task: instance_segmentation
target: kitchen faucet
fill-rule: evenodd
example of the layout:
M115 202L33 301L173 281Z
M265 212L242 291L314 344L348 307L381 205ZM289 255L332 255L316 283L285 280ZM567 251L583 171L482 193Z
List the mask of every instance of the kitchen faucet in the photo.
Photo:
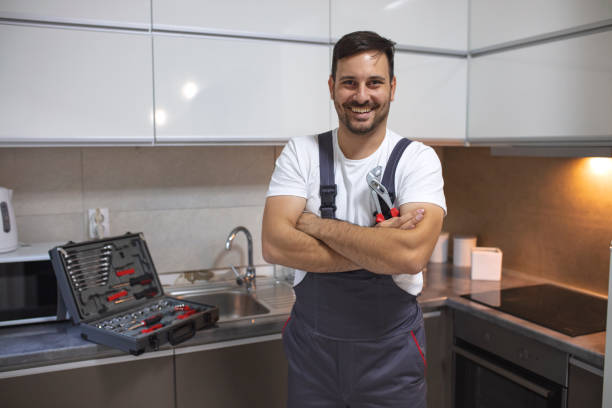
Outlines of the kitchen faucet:
M248 264L245 275L241 275L236 268L237 267L231 266L231 267L236 276L236 281L238 285L245 283L247 291L249 291L256 288L256 271L253 265L253 259L252 236L248 229L243 226L238 226L231 231L225 243L225 248L227 251L231 250L233 240L239 232L244 232L246 236L248 245Z

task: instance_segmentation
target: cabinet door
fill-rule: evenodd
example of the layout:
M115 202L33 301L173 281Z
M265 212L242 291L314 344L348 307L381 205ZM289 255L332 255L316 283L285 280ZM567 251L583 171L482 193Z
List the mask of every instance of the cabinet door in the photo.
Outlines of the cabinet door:
M0 144L63 143L67 144L152 142L152 86L150 38L145 34L132 34L64 29L0 25L0 124Z
M0 16L7 18L88 24L101 25L120 25L125 27L142 28L148 28L150 24L150 0L67 0L3 0L0 4Z
M580 366L574 364L570 361L568 369L568 408L602 408L603 384L603 378L599 369L590 366L585 363L581 363Z
M325 41L329 40L329 0L311 0L307 1L293 0L261 0L257 1L245 0L219 1L211 0L153 0L153 26L157 29L167 29L245 35L262 35L275 37L315 39Z
M329 47L325 45L301 44L275 41L169 36L156 35L154 39L155 71L156 142L281 142L298 135L314 134L329 128L329 94L327 83L329 68Z
M485 56L472 58L470 68L469 123L468 139L472 142L506 142L510 143L531 142L570 142L612 144L612 116L609 109L612 104L612 54L609 49L612 42L612 32L604 32Z
M220 408L251 407L281 408L286 406L287 398L287 364L281 340L271 341L204 351L181 354L179 348L175 357L176 379L176 408L184 408L207 406Z
M426 353L427 367L426 378L428 391L427 400L427 408L451 408L452 359L451 349L452 343L452 321L449 310L445 308L438 311L430 312L424 312L424 323L426 334Z
M470 48L475 49L550 33L603 22L612 18L612 1L608 0L520 0L516 1L496 0L471 0L470 9Z
M402 136L414 140L418 140L428 143L452 145L462 145L465 140L466 90L467 61L463 58L431 56L402 52L396 52L395 57L395 73L397 80L397 86L394 100L391 104L388 123L388 127ZM337 115L332 105L333 124L337 126Z
M0 379L0 391L2 406L14 408L49 407L76 408L140 407L155 408L166 408L174 406L174 388L173 357L146 358L147 355L129 362L101 365L8 378Z
M337 39L350 32L360 30L367 30L374 31L385 37L389 38L401 46L411 46L465 51L467 47L467 19L468 13L467 0L385 0L377 1L355 0L331 0L331 33L332 39Z

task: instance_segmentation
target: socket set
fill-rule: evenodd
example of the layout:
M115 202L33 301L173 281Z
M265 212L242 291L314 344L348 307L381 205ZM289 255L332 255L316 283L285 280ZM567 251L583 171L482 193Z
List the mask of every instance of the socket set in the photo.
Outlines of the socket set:
M218 308L212 305L206 305L165 296L146 243L142 234L131 234L81 243L71 243L51 249L49 253L61 293L74 323L80 325L82 338L124 350L136 355L148 350L154 350L166 342L176 345L192 337L197 330L213 326L218 319Z

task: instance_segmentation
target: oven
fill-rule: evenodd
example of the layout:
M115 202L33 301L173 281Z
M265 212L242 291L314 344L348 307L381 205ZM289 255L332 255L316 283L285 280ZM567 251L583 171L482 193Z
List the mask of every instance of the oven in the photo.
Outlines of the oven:
M569 355L544 344L481 318L457 311L455 315L453 354L454 379L453 390L455 408L502 408L506 407L545 408L565 408L567 404L568 366Z
M50 243L44 244L40 243L29 246L23 246L10 253L0 254L0 326L10 326L68 319L66 309L60 296L55 276L48 253L48 249L55 245Z

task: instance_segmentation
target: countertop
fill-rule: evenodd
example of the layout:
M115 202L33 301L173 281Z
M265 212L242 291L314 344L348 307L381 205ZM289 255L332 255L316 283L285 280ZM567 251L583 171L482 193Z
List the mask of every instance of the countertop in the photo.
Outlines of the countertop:
M121 351L82 340L77 329L69 322L57 322L5 328L0 329L0 378L26 374L30 368L102 359L108 360L150 358L184 353L209 348L217 348L239 343L278 339L291 308L292 290L286 283L275 283L271 277L258 280L257 298L271 309L272 313L251 319L221 322L214 328L198 331L193 338L175 347L166 344L156 352L149 352L137 357L131 356ZM598 368L603 368L605 345L605 332L575 337L568 336L460 297L464 294L549 282L512 271L504 269L502 281L472 281L469 277L469 268L458 268L450 264L429 264L426 272L424 289L418 299L424 311L435 310L445 306L470 313L569 353L575 358Z

